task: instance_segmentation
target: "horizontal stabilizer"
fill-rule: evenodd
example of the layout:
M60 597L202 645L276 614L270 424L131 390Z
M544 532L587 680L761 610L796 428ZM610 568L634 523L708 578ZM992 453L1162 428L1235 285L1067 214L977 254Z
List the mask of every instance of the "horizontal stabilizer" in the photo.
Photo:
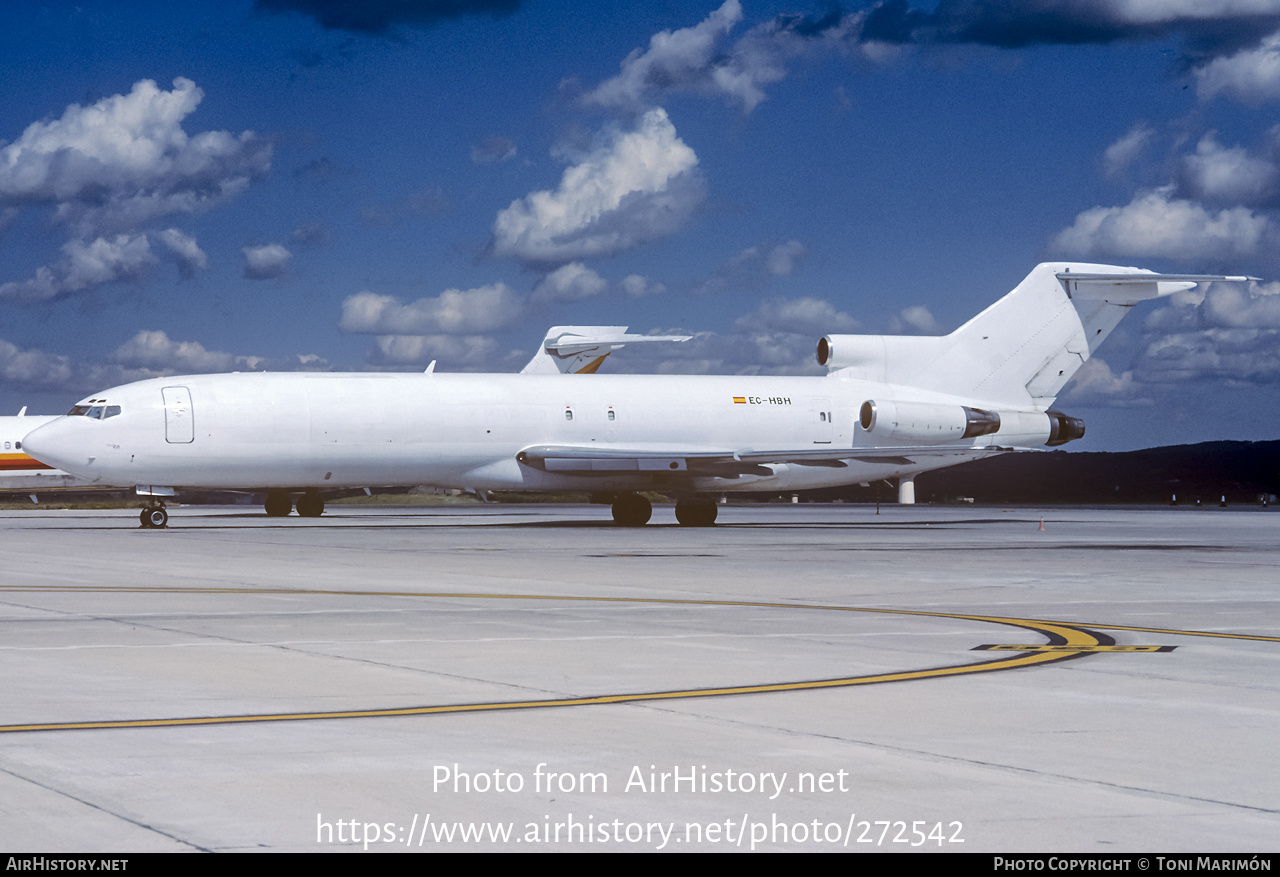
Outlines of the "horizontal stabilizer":
M550 329L544 339L540 350L521 371L526 374L594 374L609 354L629 344L660 342L683 342L693 337L686 335L647 335L626 333L627 326L557 326Z
M1253 277L1241 276L1191 274L1160 274L1144 271L1133 273L1078 273L1067 270L1055 274L1071 298L1101 300L1113 305L1132 306L1141 301L1157 298L1193 288L1198 284L1212 282L1245 282L1259 280Z
M1124 284L1135 284L1155 282L1201 283L1206 282L1238 282L1257 281L1261 279L1249 276L1210 275L1192 274L1157 274L1151 273L1107 274L1062 272L1054 275L1064 281Z

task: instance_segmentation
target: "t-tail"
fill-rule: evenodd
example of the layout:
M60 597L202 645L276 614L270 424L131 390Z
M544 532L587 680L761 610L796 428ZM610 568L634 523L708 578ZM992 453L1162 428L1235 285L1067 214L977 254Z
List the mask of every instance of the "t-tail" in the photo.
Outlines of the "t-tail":
M1162 274L1131 267L1061 262L1040 264L1011 292L948 335L939 337L846 335L827 335L819 341L818 362L845 376L934 391L1000 407L1046 411L1063 388L1135 304L1213 281L1247 281L1255 278L1237 276Z

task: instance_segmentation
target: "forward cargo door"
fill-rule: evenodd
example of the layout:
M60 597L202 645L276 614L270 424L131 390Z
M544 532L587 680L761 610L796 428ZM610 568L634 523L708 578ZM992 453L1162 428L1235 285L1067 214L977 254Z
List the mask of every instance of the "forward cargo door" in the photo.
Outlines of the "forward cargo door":
M192 443L194 439L194 423L190 391L185 387L164 387L162 391L165 413L166 441L170 443Z

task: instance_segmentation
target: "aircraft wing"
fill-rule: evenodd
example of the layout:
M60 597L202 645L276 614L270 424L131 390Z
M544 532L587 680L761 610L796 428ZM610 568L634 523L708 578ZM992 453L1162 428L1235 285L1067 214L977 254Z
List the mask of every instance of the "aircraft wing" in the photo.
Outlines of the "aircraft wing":
M548 472L587 475L632 472L680 472L695 475L726 477L742 474L771 475L767 464L790 464L844 469L852 461L875 464L906 465L935 458L961 456L976 459L998 453L1005 453L1029 449L999 446L939 445L912 447L866 448L824 448L760 451L749 449L668 448L664 449L554 445L534 445L521 450L516 456L519 462Z

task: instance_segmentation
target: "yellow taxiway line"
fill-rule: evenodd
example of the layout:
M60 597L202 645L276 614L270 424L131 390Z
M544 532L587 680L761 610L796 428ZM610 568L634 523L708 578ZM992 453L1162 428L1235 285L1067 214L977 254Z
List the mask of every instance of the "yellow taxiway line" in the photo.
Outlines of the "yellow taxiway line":
M1114 640L1087 628L1098 627L1154 633L1276 641L1280 638L1112 625L1082 625L1078 623L967 614L814 604L740 601L510 594L267 588L104 587L100 586L8 587L0 585L0 592L30 592L214 594L250 594L474 599L641 604L691 605L869 613L962 620L1016 627L1044 635L1048 642L1040 646L1004 646L996 650L1018 650L1013 656L971 663L871 675L749 685L611 694L584 697L315 712L280 713L0 725L0 733L66 730L113 729L407 716L452 713L601 705L619 703L811 690L970 675L1049 664L1114 650Z

